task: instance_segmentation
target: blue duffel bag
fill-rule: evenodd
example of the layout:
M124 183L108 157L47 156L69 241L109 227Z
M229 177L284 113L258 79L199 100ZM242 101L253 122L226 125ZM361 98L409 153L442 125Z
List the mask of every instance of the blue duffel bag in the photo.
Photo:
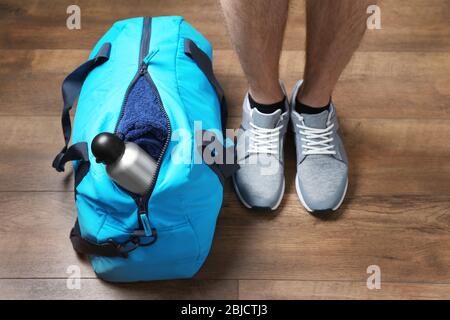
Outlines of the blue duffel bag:
M69 236L76 252L89 255L95 273L104 280L115 282L129 282L192 277L202 266L210 250L217 218L222 204L224 180L236 170L238 166L228 161L195 161L201 152L209 152L212 156L228 154L233 146L228 147L223 136L227 114L225 98L222 89L214 76L212 66L212 48L208 41L181 17L139 17L116 22L95 46L88 61L67 76L62 87L64 102L62 121L65 145L52 164L57 171L64 171L65 162L73 161L75 184L75 201L79 217ZM107 174L104 165L96 162L91 150L91 142L96 135L103 132L114 133L125 141L135 142L157 161L157 175L145 196L133 194L118 186ZM72 133L69 112L78 96L73 132ZM196 142L207 134L216 146L208 151L208 144ZM69 146L70 136L73 143Z

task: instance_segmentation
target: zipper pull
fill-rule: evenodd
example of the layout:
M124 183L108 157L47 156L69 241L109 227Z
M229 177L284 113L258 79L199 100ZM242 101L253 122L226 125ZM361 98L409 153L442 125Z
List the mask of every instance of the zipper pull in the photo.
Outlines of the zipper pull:
M139 198L138 209L139 218L144 229L144 235L148 237L153 236L153 233L151 225L148 216L147 207L144 200Z
M147 213L141 213L140 215L140 219L142 223L144 230L144 232L145 236L149 237L153 234L149 219Z
M150 51L144 58L140 67L139 73L142 75L146 73L148 68L148 66L153 58L159 51L159 49L157 48L155 49Z
M142 63L139 70L139 73L142 75L146 73L148 68L148 65L144 63Z
M147 67L150 63L150 62L159 51L159 49L157 48L152 50L151 50L143 60L143 63L147 65Z

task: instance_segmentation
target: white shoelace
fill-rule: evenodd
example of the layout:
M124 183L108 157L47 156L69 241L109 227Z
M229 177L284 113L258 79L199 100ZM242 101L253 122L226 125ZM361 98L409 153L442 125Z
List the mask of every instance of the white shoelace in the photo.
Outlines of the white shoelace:
M254 124L250 122L250 127L249 146L249 154L262 154L260 153L268 154L275 154L275 155L279 153L279 142L281 126L271 129L263 128L259 127Z
M305 125L301 125L297 124L297 126L300 130L300 134L302 135L301 139L303 142L302 146L304 155L318 155L316 154L325 155L332 155L336 154L335 147L332 143L334 139L332 135L333 131L334 124L332 124L323 129L312 128Z

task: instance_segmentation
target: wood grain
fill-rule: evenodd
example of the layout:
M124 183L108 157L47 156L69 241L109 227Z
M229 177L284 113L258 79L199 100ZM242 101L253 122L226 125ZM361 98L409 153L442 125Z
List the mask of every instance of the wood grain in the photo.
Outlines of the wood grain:
M131 299L425 299L450 298L450 0L381 0L382 30L368 30L360 47L343 74L334 93L350 163L350 185L347 199L339 212L326 216L311 216L300 205L294 186L295 156L292 136L288 136L286 147L286 194L279 210L272 214L259 214L245 209L236 197L230 183L226 184L223 205L211 253L204 267L193 280L114 285L97 280L88 260L75 254L67 237L77 214L73 202L71 167L63 174L57 174L49 165L63 144L60 125L61 81L73 69L85 60L94 44L115 20L144 15L182 15L211 41L215 49L214 67L228 97L231 129L239 126L242 99L247 89L246 81L227 35L217 0L197 0L184 3L178 0L75 1L81 7L82 30L68 30L65 26L67 1L23 0L0 0L0 299ZM289 90L303 75L305 31L304 0L292 1L280 67L281 76ZM367 290L367 267L374 264L381 267L382 290ZM71 264L81 267L82 290L66 289L67 269Z
M450 275L450 197L358 197L349 199L338 213L320 218L308 214L299 205L295 196L289 195L284 200L278 214L260 215L245 209L236 202L228 201L228 205L223 209L215 239L213 253L199 276L207 278L221 277L233 279L310 280L366 281L367 277L366 270L369 265L377 265L381 268L383 281L397 282L426 282L449 283Z
M436 52L408 52L393 54L382 52L357 52L344 73L336 89L334 97L341 118L355 118L450 119L450 53ZM85 60L89 53L89 50L0 50L0 94L3 98L0 102L0 115L59 115L62 107L60 85L65 76ZM227 94L230 116L240 117L242 100L246 90L246 82L235 54L230 50L216 50L215 55L215 70ZM302 77L304 62L304 51L284 51L280 62L281 74L289 91L293 87L296 81ZM33 94L22 94L25 87Z
M162 281L150 283L120 284L113 284L93 279L81 279L80 284L80 289L67 289L67 279L0 279L0 299L41 299L52 300L56 299L61 300L76 299L91 300L104 299L108 300L119 299L123 300L134 299L147 299L151 300L170 299L184 300L185 299L193 299L197 300L204 299L237 299L237 281L223 280L205 280L183 281Z
M220 8L216 0L198 0L188 5L182 5L176 0L129 0L125 6L121 0L109 0L106 6L104 1L77 0L82 15L81 30L67 30L65 22L67 18L66 9L69 4L65 1L25 0L2 0L0 9L0 48L29 49L43 48L50 49L89 49L115 21L136 16L182 15L209 39L217 49L230 49L231 45L228 39ZM380 2L382 18L382 30L369 30L360 48L363 51L418 51L429 50L447 52L450 48L450 27L448 22L450 3L446 0L384 0ZM304 1L297 0L290 2L289 18L284 45L286 50L304 50L305 28Z
M392 283L384 282L379 290L368 290L365 282L331 281L282 281L260 280L239 280L239 299L286 299L295 300L312 299L316 300L327 299L339 300L350 299L367 299L371 300L382 299L408 300L415 299L450 299L450 285L446 284L399 283Z
M213 279L291 280L366 281L366 268L370 265L379 265L382 271L382 280L390 282L417 282L450 284L450 196L357 197L349 199L337 214L320 218L307 214L300 206L297 198L289 194L277 214L259 215L244 208L234 197L227 196L219 220L212 250L205 266L195 278L204 280ZM92 278L94 274L86 261L81 259L72 250L68 235L75 219L75 211L72 194L63 192L0 192L0 255L2 259L0 266L0 278L65 278L67 267L74 264L80 266L83 277Z
M407 194L450 195L450 164L448 160L450 156L450 120L425 119L421 120L385 119L343 119L341 123L344 135L344 139L350 159L350 183L349 196L374 195L403 195ZM0 116L0 150L4 150L0 154L0 191L72 191L72 185L69 164L67 173L59 174L50 166L54 156L60 149L63 143L59 117L53 116ZM295 193L293 177L295 173L295 155L293 141L290 135L286 145L287 194ZM231 117L228 125L233 128L238 127L240 119ZM231 188L227 188L226 193L232 192Z
M0 192L0 250L2 258L0 265L0 278L66 278L68 265L78 265L81 269L81 276L94 278L96 277L86 258L77 256L73 250L69 237L69 233L75 221L76 213L73 200L73 194L61 192L56 193L38 192Z

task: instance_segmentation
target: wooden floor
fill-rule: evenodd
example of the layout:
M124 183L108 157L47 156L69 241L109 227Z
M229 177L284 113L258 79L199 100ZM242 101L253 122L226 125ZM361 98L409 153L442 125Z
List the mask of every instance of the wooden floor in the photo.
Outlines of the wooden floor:
M229 98L231 118L228 126L238 127L241 101L246 89L244 77L228 40L219 8L214 0L181 1L169 0L88 1L0 0L0 298L96 298L261 299L373 299L450 298L450 0L381 0L382 30L371 30L338 83L335 95L351 166L348 197L339 213L325 219L310 216L300 205L294 188L295 156L292 138L288 140L286 194L278 213L264 216L244 209L228 184L211 254L201 272L192 280L123 285L108 284L97 279L88 263L75 255L67 237L75 218L71 173L57 174L49 164L62 143L60 120L61 101L60 84L65 75L85 60L95 42L115 20L142 15L182 15L209 38L215 47L215 68ZM304 58L304 2L292 0L289 22L281 64L281 73L289 88L301 77ZM67 6L73 2L81 6L82 30L68 30L65 24ZM81 265L82 279L80 291L66 289L67 266ZM381 290L367 290L368 265L378 265L381 269Z

